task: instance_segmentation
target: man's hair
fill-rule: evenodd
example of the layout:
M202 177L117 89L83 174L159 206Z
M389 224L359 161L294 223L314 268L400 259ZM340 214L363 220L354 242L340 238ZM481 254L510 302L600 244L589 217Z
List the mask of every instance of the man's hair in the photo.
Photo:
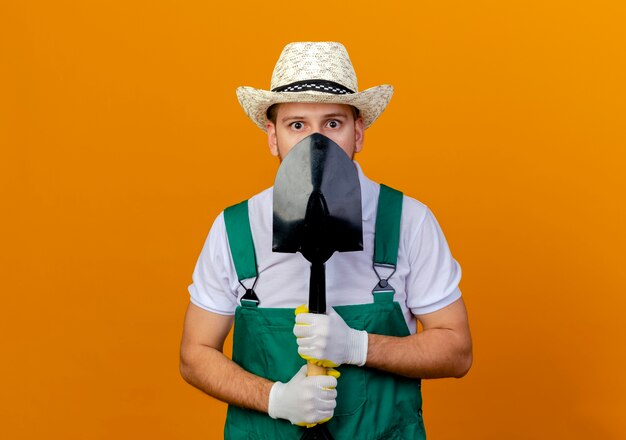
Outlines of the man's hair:
M274 124L276 124L276 122L278 110L280 103L276 103L278 104L274 104L267 109L266 115L268 119L269 120ZM358 117L359 117L360 113L359 109L351 105L350 106L355 121Z

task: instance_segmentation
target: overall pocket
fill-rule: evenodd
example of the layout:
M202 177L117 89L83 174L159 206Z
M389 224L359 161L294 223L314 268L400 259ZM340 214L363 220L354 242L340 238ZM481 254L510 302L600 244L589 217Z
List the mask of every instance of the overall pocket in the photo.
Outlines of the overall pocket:
M293 333L293 322L286 324L274 324L261 329L258 333L258 345L255 349L263 353L266 361L267 369L262 376L272 381L288 382L306 362L298 353L298 348L295 335Z
M365 368L352 365L343 365L336 368L341 374L338 380L337 391L337 406L335 409L335 417L347 416L355 414L365 403L367 398L367 381ZM348 316L342 316L349 327L356 329L363 329L364 323L362 319ZM337 312L342 315L341 311L336 308Z

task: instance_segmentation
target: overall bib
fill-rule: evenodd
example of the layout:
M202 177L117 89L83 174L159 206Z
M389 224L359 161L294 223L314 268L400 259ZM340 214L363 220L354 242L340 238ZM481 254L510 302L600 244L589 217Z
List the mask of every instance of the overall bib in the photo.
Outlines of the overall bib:
M342 374L338 380L336 406L333 418L326 423L335 440L415 439L422 440L426 439L422 417L421 383L419 379L412 379L365 367L343 365L337 368ZM295 321L295 308L259 308L258 299L252 289L248 289L235 313L233 348L233 360L247 371L274 381L288 382L306 361L299 356L293 329ZM406 336L410 334L399 304L393 300L394 292L386 279L381 279L372 292L372 303L333 307L351 328L381 335ZM299 440L305 428L293 425L287 420L273 419L266 414L229 405L225 428L225 439L244 439L273 440L278 439ZM397 260L402 202L402 193L381 184L376 221L374 266L395 267ZM226 209L224 215L231 252L239 280L257 277L257 271L246 201Z

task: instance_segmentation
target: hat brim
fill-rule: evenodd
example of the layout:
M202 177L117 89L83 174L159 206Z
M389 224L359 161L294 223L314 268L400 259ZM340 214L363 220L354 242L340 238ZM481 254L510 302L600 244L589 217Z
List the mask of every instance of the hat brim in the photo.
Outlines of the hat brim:
M389 85L380 85L357 93L340 95L313 91L291 92L274 92L252 88L247 86L238 87L236 93L241 106L249 118L260 128L265 131L268 120L266 114L269 107L275 104L295 102L310 103L330 103L351 105L359 109L365 128L369 127L380 115L385 109L393 94L393 87Z

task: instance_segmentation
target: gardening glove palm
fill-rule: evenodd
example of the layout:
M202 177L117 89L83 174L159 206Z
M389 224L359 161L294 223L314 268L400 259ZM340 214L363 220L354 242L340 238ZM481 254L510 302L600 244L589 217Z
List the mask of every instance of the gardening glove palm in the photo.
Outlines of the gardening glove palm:
M327 315L307 313L306 307L301 306L296 311L296 323L294 327L294 333L297 339L298 351L301 357L323 367L335 367L343 364L364 365L367 357L368 343L367 332L350 328L338 314L331 308Z
M332 418L336 404L336 387L338 374L329 371L329 375L313 376L306 376L307 368L305 364L292 378L288 383L275 382L271 389L269 397L268 414L274 419L279 418L289 420L292 424L310 427L316 424L325 422Z

